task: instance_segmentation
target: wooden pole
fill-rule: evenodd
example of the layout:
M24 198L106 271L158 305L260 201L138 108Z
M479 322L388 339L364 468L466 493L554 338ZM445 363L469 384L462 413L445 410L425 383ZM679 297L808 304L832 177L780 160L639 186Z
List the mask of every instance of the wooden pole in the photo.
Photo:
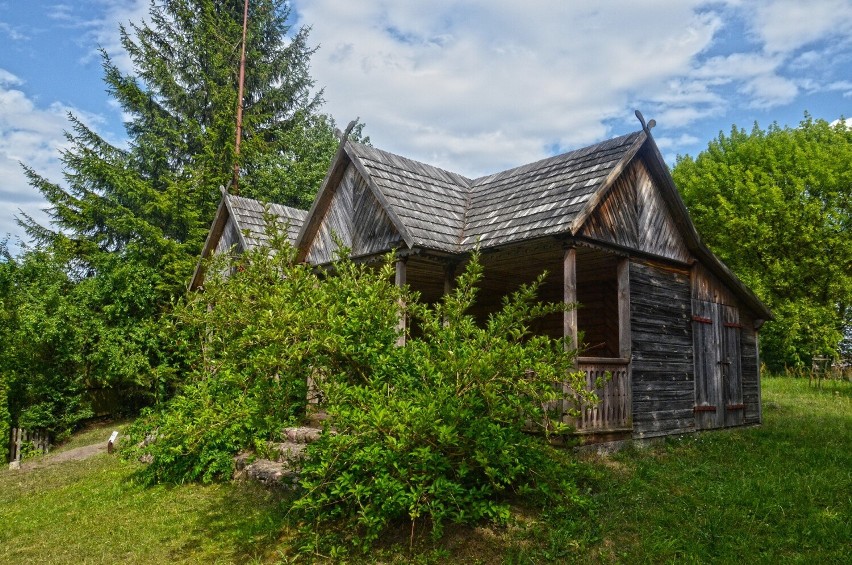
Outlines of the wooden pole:
M395 265L395 285L400 288L406 285L407 281L407 257L397 257ZM404 311L406 304L401 300L398 307L400 308L398 326L399 336L397 340L397 345L401 346L405 345L405 334L407 322Z
M563 260L563 299L566 304L577 303L576 259L576 249L572 247L565 249ZM564 312L563 321L563 335L570 344L566 343L567 347L578 347L577 309L572 309Z
M630 291L629 272L630 258L623 258L619 260L617 268L618 285L617 289L618 311L619 337L619 357L629 360L631 355L631 331L630 308Z
M243 107L246 55L246 41L249 0L244 0L244 6L241 51L238 86L238 100L236 120L236 136L234 160L234 168L232 185L234 194L239 196L239 160L243 121Z

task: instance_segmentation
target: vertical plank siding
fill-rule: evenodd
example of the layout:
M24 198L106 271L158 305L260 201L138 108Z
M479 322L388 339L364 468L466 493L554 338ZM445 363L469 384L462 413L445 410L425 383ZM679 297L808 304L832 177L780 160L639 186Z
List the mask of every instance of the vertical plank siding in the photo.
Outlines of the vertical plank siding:
M321 223L307 256L308 261L315 264L323 264L333 261L338 247L335 238L339 239L342 244L350 248L353 256L359 256L390 251L399 245L401 237L385 211L373 195L364 179L351 164L343 174L341 181L333 195L328 209Z
M233 218L229 218L216 247L215 253L218 254L230 252L233 246L237 246L234 250L238 253L242 252L236 225Z
M756 424L761 423L761 409L758 348L757 333L754 329L754 322L748 314L742 314L741 319L742 324L741 337L741 356L743 402L745 406L744 415L744 424Z
M682 262L690 262L691 254L661 193L654 183L647 168L641 160L637 160L615 181L609 193L585 222L580 235L599 241L639 250L657 256Z
M692 342L690 277L688 271L631 259L629 275L631 284L630 297L632 356L632 395L634 437L649 437L694 429L695 423L693 415L694 387L693 346Z
M696 262L693 267L692 278L693 298L702 301L732 305L739 303L730 288L725 285L705 267L700 263Z

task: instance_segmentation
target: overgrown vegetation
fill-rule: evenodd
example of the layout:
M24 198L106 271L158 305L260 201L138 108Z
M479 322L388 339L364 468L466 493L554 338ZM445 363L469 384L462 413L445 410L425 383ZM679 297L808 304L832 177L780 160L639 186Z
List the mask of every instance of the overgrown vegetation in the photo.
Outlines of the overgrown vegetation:
M559 491L574 488L568 479L554 480L552 454L543 439L527 433L534 430L546 435L564 430L547 409L575 399L553 384L566 382L574 390L584 390L585 375L574 371L574 353L561 341L531 334L530 323L544 315L566 309L566 304L538 304L535 294L541 281L521 287L481 328L467 312L474 302L482 269L475 254L452 292L436 305L421 304L413 294L394 285L392 256L380 265L357 264L342 256L331 272L320 273L294 261L294 253L284 237L273 229L271 249L254 250L235 258L219 257L209 267L204 292L189 297L174 310L172 336L188 350L184 357L188 373L186 385L164 406L150 410L131 427L128 457L150 456L152 462L141 474L147 482L208 481L231 477L235 453L280 437L281 429L305 415L308 377L315 379L334 432L312 445L302 476L303 496L294 507L313 533L332 533L345 524L346 536L320 537L342 549L354 542L366 550L390 524L403 518L439 533L444 522L506 521L506 495L527 488ZM407 317L418 330L406 330L404 347L400 345L399 317Z
M758 562L846 563L852 531L852 473L852 382L826 381L821 389L809 385L807 379L763 378L764 424L757 428L715 431L665 440L657 445L606 457L588 456L578 463L563 459L559 471L580 485L580 489L542 510L538 503L527 503L527 494L510 499L508 524L446 525L442 539L436 541L419 527L410 550L410 522L394 523L368 556L349 555L350 562L421 563L519 563ZM244 483L189 484L142 487L133 478L141 465L102 455L90 460L66 463L28 472L0 471L0 561L51 563L174 563L312 561L312 555L300 554L290 498ZM111 427L100 430L99 442L106 438Z
M371 287L389 285L392 272L389 262L377 275L367 276L363 268L346 261L326 283L334 304L323 304L321 309L341 318L330 327L343 326L341 347L335 349L320 370L329 420L335 431L313 445L302 475L303 496L294 507L306 521L310 550L331 551L343 541L367 549L392 522L409 521L412 537L418 524L439 536L445 523L505 522L510 514L505 495L531 488L546 498L546 493L571 491L574 487L568 475L559 480L552 453L542 438L529 435L529 429L547 434L562 431L562 425L553 421L546 407L575 400L553 384L565 382L574 390L583 390L584 374L574 371L575 350L568 350L562 340L532 335L528 327L536 318L567 308L562 304L539 304L535 296L543 277L506 298L500 311L491 315L483 328L467 312L474 303L482 269L475 255L458 279L456 289L435 306L415 302L408 295L405 311L419 329L416 335L408 335L404 347L396 347L395 307L355 299L356 291L379 296L388 294ZM367 289L351 283L367 279ZM376 311L384 311L383 320L369 314Z

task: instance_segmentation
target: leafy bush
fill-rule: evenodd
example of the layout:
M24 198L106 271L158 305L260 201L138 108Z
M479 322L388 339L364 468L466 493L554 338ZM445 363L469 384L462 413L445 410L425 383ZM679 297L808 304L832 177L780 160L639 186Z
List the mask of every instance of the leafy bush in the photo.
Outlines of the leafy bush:
M277 437L282 427L295 421L305 410L307 377L311 374L316 328L311 304L317 291L317 276L307 267L293 262L293 249L277 234L273 234L275 254L265 250L249 252L238 258L220 257L208 265L208 277L202 293L194 293L176 306L171 316L163 319L161 333L172 336L172 353L166 356L159 368L165 385L176 380L185 384L170 401L148 410L129 430L130 442L125 454L130 457L148 456L153 460L144 473L146 479L153 482L209 481L231 475L234 454L259 442Z
M532 335L528 326L537 317L566 309L564 304L537 304L535 295L543 277L506 298L502 310L492 315L482 328L466 313L474 303L482 270L477 256L472 257L455 290L435 306L419 304L414 296L400 296L407 305L405 313L417 322L419 336L407 336L405 347L395 347L397 335L386 328L378 333L361 319L380 319L391 328L400 312L395 301L347 300L347 326L353 334L326 355L333 357L356 343L359 349L342 352L349 362L329 367L321 386L327 399L328 422L338 433L327 434L310 448L310 455L302 470L303 497L294 506L312 530L345 531L341 537L366 549L389 524L402 519L410 521L412 536L417 522L428 524L437 536L445 522L475 522L483 519L503 521L509 514L503 495L536 483L553 463L545 441L526 432L533 428L548 434L565 430L546 409L571 400L553 383L567 381L574 390L583 390L584 375L574 371L575 351L566 349L563 341ZM346 289L363 274L357 267L345 261L333 284ZM389 269L371 283L390 285ZM309 535L308 550L318 539Z
M275 438L283 426L298 420L306 411L306 380L313 378L323 396L333 433L311 445L302 476L303 497L295 504L296 514L313 532L346 531L344 538L366 549L389 524L401 520L424 524L438 536L444 523L506 519L506 494L559 482L547 441L528 432L539 431L545 436L566 430L550 410L574 400L565 390L585 390L584 374L574 371L575 352L562 341L531 334L530 325L538 317L565 310L566 304L538 304L535 295L545 276L513 293L481 328L467 312L474 303L482 270L478 255L472 257L455 290L434 306L420 303L416 294L393 285L393 256L378 264L357 264L342 256L327 273L293 262L294 252L281 236L273 233L272 253L264 249L209 264L206 287L177 306L164 332L175 335L175 349L188 352L177 372L187 370L186 384L167 404L146 413L131 429L128 456L148 455L152 461L143 474L151 482L211 481L231 475L235 453ZM410 319L417 332L406 329L405 346L399 346L399 317Z

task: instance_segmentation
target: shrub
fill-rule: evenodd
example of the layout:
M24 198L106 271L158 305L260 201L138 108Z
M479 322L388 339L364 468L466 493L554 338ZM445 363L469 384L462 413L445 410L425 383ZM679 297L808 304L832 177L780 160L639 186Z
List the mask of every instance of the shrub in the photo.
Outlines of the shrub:
M545 442L527 433L532 427L546 434L563 431L564 427L552 420L547 408L569 400L554 383L566 381L576 390L583 390L583 374L574 372L574 351L566 348L563 341L530 334L529 323L538 317L566 309L564 304L537 304L535 295L544 276L505 299L502 310L492 315L482 328L466 313L474 302L482 270L477 255L473 257L454 291L433 307L419 303L414 296L401 296L407 304L406 313L416 321L420 335L407 337L405 347L396 347L395 332L364 329L335 347L359 344L358 362L349 366L331 367L322 385L327 401L328 422L338 433L328 434L312 446L301 477L305 493L295 507L314 532L318 530L349 532L340 537L367 549L388 525L401 519L410 521L412 536L417 522L428 524L436 536L445 522L474 522L484 519L502 521L509 515L504 494L536 483L552 460ZM373 316L395 323L399 306L390 301L349 300L346 308L351 319ZM347 288L347 271L357 267L345 262L336 284ZM387 275L371 282L392 286ZM328 358L346 357L333 350L325 352Z
M171 316L163 319L162 333L173 335L172 354L158 371L184 384L169 402L147 410L129 430L132 445L125 450L128 457L148 456L153 461L142 474L150 482L210 481L232 475L234 454L259 442L277 437L282 427L293 422L305 411L307 378L311 371L316 327L311 307L317 287L318 277L308 268L293 262L293 250L277 233L273 233L273 253L263 250L249 252L239 257L219 257L208 265L208 276L203 292L193 293L176 306Z
M11 437L11 417L8 405L8 388L5 381L5 377L0 372L0 462L7 460L9 454L8 450Z

